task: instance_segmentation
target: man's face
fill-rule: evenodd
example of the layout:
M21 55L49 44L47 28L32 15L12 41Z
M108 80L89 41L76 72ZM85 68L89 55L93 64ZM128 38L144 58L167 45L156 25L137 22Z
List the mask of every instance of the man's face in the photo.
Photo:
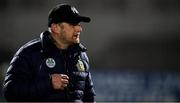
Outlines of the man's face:
M82 31L82 27L81 27L80 23L79 23L75 25L73 24L74 25L67 23L61 23L60 25L59 23L60 30L59 28L59 33L58 38L62 43L70 45L76 43L80 43L80 32Z

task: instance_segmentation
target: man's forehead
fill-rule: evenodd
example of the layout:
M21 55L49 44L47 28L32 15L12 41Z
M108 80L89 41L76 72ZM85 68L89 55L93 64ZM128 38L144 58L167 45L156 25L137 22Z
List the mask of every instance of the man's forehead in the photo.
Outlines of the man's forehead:
M62 23L66 25L71 25L75 26L79 24L80 24L80 22L76 23L72 23L64 22Z

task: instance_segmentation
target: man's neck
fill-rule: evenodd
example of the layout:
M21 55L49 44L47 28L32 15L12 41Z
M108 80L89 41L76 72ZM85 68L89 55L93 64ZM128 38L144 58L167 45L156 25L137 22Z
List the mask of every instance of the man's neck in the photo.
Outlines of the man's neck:
M65 50L66 49L70 46L68 45L66 45L62 43L55 40L55 42L54 42L57 48Z
M65 44L60 41L52 34L50 34L50 37L56 46L57 48L62 49L64 50L68 48L70 46L67 44Z

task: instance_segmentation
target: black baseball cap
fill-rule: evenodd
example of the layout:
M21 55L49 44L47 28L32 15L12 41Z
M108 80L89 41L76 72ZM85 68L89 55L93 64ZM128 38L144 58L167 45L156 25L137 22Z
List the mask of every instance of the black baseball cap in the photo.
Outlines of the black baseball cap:
M60 4L56 5L49 13L48 20L48 26L50 27L52 23L58 23L65 22L73 24L76 24L80 22L90 22L91 19L90 18L85 16L81 16L75 7L67 4Z

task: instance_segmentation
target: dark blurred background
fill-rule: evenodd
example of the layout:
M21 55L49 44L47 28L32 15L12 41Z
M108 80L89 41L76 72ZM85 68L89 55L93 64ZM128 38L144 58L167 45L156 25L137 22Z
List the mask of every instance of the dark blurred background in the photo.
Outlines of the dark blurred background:
M83 29L84 30L81 34L81 41L88 49L95 89L97 94L97 101L180 101L180 73L179 69L180 65L180 14L180 0L0 0L0 55L0 83L2 88L5 73L14 53L25 43L34 38L37 38L41 32L47 29L47 16L50 9L55 5L59 3L68 3L74 5L82 15L90 16L92 20L90 24L82 23ZM0 97L0 101L5 101L1 91Z

